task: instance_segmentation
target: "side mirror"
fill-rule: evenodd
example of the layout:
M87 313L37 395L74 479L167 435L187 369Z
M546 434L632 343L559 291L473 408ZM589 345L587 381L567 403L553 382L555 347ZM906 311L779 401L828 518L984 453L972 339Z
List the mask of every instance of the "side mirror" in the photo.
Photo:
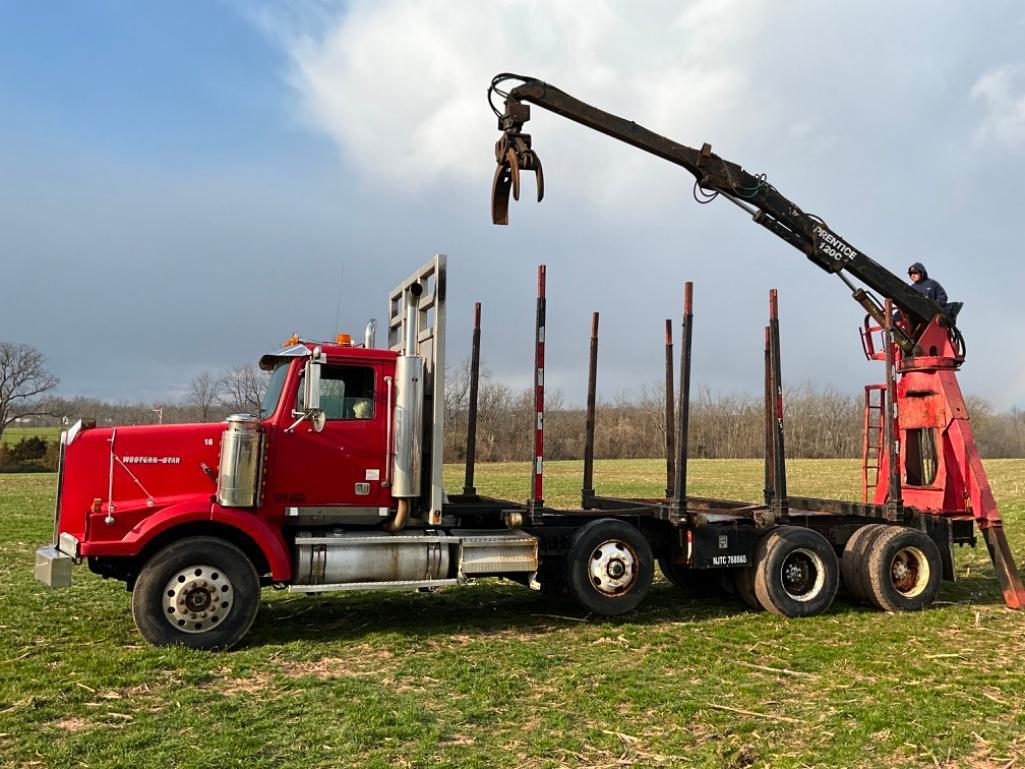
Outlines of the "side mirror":
M304 421L309 421L313 432L319 433L324 429L326 422L326 414L320 407L321 383L321 367L324 363L321 348L317 347L305 365L303 385L303 411L292 410L292 417L296 420L292 425L285 429L285 432L291 432Z
M320 397L321 351L319 347L313 351L313 354L306 364L304 378L304 398L303 400L304 408L308 411L320 410Z

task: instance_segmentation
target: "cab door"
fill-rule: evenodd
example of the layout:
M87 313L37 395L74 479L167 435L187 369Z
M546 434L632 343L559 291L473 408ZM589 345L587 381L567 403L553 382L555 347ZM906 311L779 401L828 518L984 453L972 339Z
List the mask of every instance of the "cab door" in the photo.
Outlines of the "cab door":
M271 469L267 502L302 508L347 506L373 508L390 506L390 493L381 483L387 479L387 400L382 361L361 362L329 363L321 367L320 406L326 417L323 431L315 432L307 419L288 431L292 421L286 418L278 427L274 439L268 447L267 466ZM303 411L301 377L288 396L296 411Z

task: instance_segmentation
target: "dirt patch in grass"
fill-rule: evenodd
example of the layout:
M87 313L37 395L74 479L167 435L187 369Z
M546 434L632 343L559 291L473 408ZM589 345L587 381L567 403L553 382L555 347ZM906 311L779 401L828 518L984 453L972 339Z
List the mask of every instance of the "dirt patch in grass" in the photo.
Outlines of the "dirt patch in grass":
M54 724L56 728L69 733L75 733L94 728L95 725L84 719L76 717L71 717L59 721Z
M311 676L320 679L329 679L345 677L379 676L390 668L389 662L394 656L390 651L379 650L370 657L361 655L350 658L327 657L316 660L284 663L281 668L281 673L290 678L299 678Z
M386 684L390 679L382 677L389 671L394 654L386 650L371 650L368 646L364 653L355 654L351 657L326 657L314 660L279 661L273 671L261 671L250 675L226 678L213 685L225 696L261 693L269 689L278 680L312 677L321 680L367 677Z
M231 697L239 695L262 693L269 688L273 679L270 673L259 672L246 677L229 678L219 682L216 687L224 696Z

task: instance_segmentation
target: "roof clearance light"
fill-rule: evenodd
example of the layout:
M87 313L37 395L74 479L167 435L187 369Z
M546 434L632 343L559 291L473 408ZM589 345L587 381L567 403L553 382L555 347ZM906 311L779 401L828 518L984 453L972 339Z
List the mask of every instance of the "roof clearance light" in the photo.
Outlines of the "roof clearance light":
M284 343L284 346L288 346L298 344L300 340L298 335L293 334L293 336Z

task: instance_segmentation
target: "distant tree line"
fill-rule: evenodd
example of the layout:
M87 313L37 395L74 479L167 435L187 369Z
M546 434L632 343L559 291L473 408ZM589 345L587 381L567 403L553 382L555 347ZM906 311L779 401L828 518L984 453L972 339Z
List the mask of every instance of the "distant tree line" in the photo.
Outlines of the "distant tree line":
M258 413L268 375L253 366L239 366L221 373L204 372L192 380L187 394L177 402L114 402L88 398L49 398L32 402L32 426L66 425L81 417L92 418L100 425L219 421L234 412ZM863 406L862 395L842 393L832 388L806 383L785 389L786 454L795 458L861 457ZM689 448L694 458L757 458L764 454L764 413L762 397L750 394L717 394L699 387L692 397ZM665 456L665 388L658 384L598 401L596 413L596 458L649 458ZM478 395L477 456L479 461L529 460L533 451L533 390L515 390L483 371ZM998 412L983 399L969 397L968 404L976 437L984 457L1025 457L1025 409ZM552 460L582 458L586 415L582 407L568 405L559 390L546 391L545 457ZM469 388L468 365L447 371L446 403L446 460L456 462L465 459ZM56 467L57 448L44 439L34 438L0 447L0 470L48 470Z
M267 373L254 366L242 365L220 373L203 372L192 380L185 395L179 399L148 402L122 400L114 401L83 397L64 398L51 397L40 403L36 410L44 413L33 418L31 424L43 426L65 425L80 418L94 419L98 425L207 422L219 421L234 413L259 413L268 378Z
M809 382L784 389L784 411L787 456L807 458L861 458L864 411L863 394L848 394ZM691 458L755 458L764 456L764 398L749 394L715 394L703 387L692 393L688 445ZM666 435L664 384L642 387L640 391L599 400L596 409L595 458L648 458L664 456ZM476 448L478 461L530 460L533 452L534 390L515 391L482 371L479 387ZM999 414L983 399L968 397L967 402L975 436L984 457L1025 457L1025 410L1015 408ZM582 458L586 416L584 408L567 406L561 392L546 390L545 422L545 457L553 460ZM446 393L446 457L450 462L465 459L469 388L467 365L448 373Z

